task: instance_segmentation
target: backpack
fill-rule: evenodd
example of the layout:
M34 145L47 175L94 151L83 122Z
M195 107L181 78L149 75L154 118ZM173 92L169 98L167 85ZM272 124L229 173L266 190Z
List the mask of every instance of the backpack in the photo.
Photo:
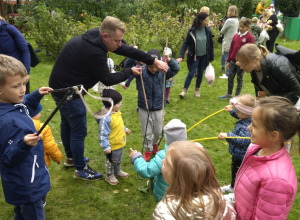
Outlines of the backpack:
M275 44L276 54L285 56L289 61L296 69L298 75L300 75L300 51L296 51L279 45L280 44Z

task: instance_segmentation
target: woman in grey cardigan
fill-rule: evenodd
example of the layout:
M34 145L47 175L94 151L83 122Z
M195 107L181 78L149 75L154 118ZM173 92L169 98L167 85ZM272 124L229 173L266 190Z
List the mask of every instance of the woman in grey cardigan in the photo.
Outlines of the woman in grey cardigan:
M224 36L222 43L222 56L223 54L226 61L227 59L231 43L234 35L237 33L239 24L238 17L238 10L236 6L234 5L233 5L229 7L227 13L227 17L228 17L224 24L223 28L221 30L221 34L225 35ZM226 74L222 74L224 75L219 78L228 78L228 69L226 69Z

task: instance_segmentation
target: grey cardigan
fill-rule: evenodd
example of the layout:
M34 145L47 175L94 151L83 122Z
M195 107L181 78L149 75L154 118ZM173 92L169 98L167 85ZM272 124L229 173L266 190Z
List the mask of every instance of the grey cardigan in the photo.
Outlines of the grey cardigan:
M221 34L224 34L224 37L222 43L223 51L225 52L229 52L230 47L233 37L237 32L238 31L239 23L238 18L228 18L225 22L223 27L221 30Z

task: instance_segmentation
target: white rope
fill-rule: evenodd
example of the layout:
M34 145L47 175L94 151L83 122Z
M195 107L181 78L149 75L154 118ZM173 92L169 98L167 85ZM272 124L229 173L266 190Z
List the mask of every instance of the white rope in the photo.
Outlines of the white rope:
M72 87L75 91L75 93L79 95L81 99L87 110L94 118L99 119L103 118L110 114L114 105L113 100L110 98L105 97L101 97L95 96L91 94L81 85L80 89L79 91L78 86L74 86ZM82 90L83 91L87 94L93 98L98 100L110 102L111 104L111 106L109 110L106 114L102 115L97 114L99 111L95 113L91 110L85 101L85 100L82 94Z

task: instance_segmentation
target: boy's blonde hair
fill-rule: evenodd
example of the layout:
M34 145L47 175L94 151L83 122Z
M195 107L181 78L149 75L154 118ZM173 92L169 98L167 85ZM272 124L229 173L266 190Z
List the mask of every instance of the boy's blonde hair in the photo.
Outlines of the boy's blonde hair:
M228 18L234 17L238 17L239 13L238 12L238 8L234 5L233 5L229 7L227 13Z
M24 65L18 60L13 57L1 54L0 55L0 86L2 86L6 84L6 81L7 77L13 77L18 75L22 77L26 77L27 75L27 71Z
M184 210L185 214L192 214L201 208L203 219L216 219L223 207L222 198L222 194L220 190L220 186L216 178L214 166L207 152L199 147L196 143L189 141L175 141L169 145L165 159L167 165L170 169L170 186L167 190L163 199L167 202L168 199L177 199L179 203L174 215L176 219L183 219L184 217L180 211L181 207ZM212 213L207 213L203 199L204 195L208 196L211 203L213 203L213 207ZM200 199L198 204L192 202L196 198Z
M205 6L204 6L200 9L199 13L202 12L203 12L209 15L210 11L209 7Z
M236 57L236 62L238 62L244 65L249 64L247 63L254 61L258 56L260 60L261 59L266 56L269 52L268 51L264 46L260 45L252 44L253 43L248 43L244 45L238 50Z
M110 35L114 35L114 34L116 31L118 29L122 31L124 34L126 31L126 27L124 23L122 22L117 18L110 16L106 16L102 22L99 28L100 34L107 33Z
M258 22L258 18L257 17L253 17L252 19L252 23L255 24L259 23Z

